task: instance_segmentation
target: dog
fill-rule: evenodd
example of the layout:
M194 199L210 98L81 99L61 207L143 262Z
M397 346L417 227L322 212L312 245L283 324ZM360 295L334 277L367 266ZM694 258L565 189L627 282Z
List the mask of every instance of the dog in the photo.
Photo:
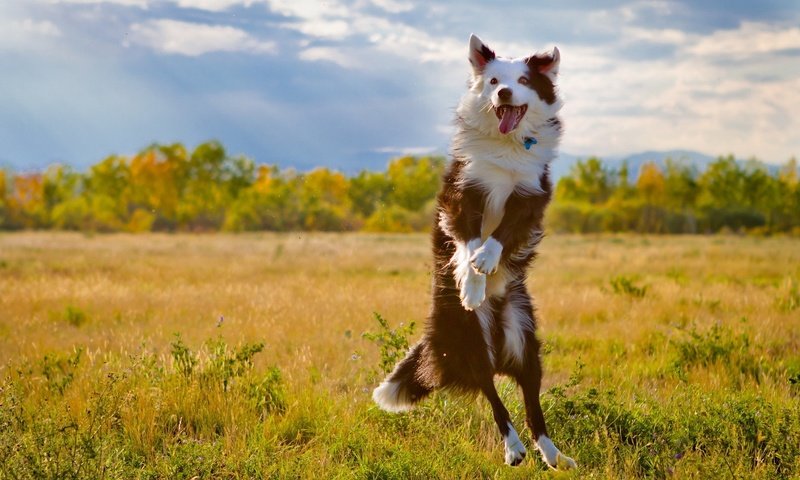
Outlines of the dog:
M484 394L491 405L495 421L504 441L505 463L518 466L527 453L496 390L493 377L498 373L515 379L523 391L527 423L546 464L555 469L577 468L574 460L561 453L549 438L539 399L542 371L539 354L540 344L535 334L536 312L526 286L526 273L536 254L536 248L543 236L543 216L552 194L549 165L555 157L562 129L558 114L561 104L555 85L560 61L560 51L513 59L499 57L475 35L470 36L468 57L473 69L467 91L457 107L450 162L437 197L437 217L432 234L434 265L432 306L423 337L373 392L373 399L382 409L392 412L408 410L438 387Z

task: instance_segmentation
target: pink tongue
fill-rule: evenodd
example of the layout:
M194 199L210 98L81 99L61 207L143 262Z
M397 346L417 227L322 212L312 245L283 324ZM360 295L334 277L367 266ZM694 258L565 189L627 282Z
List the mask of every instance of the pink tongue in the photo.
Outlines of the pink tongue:
M499 124L499 130L501 134L506 134L512 130L517 126L517 109L515 108L505 107L503 111L502 117Z

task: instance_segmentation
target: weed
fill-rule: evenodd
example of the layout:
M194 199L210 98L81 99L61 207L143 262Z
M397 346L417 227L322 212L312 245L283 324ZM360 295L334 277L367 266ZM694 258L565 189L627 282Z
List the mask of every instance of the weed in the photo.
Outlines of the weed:
M735 334L731 328L718 323L716 323L704 332L698 331L694 325L691 329L679 328L688 338L684 339L677 339L670 341L675 353L675 357L672 362L672 368L679 378L686 381L686 373L690 367L706 367L717 364L723 365L732 373L741 373L749 375L758 380L760 373L760 364L751 351L751 340L746 333Z
M648 288L647 286L638 286L634 284L634 279L623 275L614 277L610 281L610 283L614 293L627 295L638 298L641 298L645 296Z
M55 353L45 355L40 363L41 372L45 379L49 390L62 395L68 386L73 382L76 370L81 360L83 352L83 347L78 347L71 353L66 355Z
M787 278L782 289L782 291L776 302L778 308L780 312L788 313L800 308L800 285L791 278Z
M86 312L80 308L72 305L68 305L65 309L63 316L64 320L69 324L76 327L80 327L86 323L89 318Z
M186 378L189 379L198 363L198 358L188 347L182 340L180 333L174 333L175 340L171 344L171 356L172 354L174 368Z
M252 357L264 350L264 343L246 344L235 350L230 350L225 342L220 338L208 341L206 345L210 351L208 364L204 371L204 377L213 381L221 381L224 391L227 391L231 381L242 376L253 367Z
M380 347L380 367L384 374L388 374L393 368L396 363L404 357L409 347L408 337L412 335L415 327L415 323L411 322L406 326L401 325L396 329L391 329L387 321L377 312L373 312L374 318L380 324L380 329L377 333L367 332L362 333L362 337L374 343Z
M255 409L261 413L262 417L267 414L273 412L283 413L287 408L286 393L283 384L281 372L277 367L271 367L264 375L259 378L253 379L249 384L247 394Z

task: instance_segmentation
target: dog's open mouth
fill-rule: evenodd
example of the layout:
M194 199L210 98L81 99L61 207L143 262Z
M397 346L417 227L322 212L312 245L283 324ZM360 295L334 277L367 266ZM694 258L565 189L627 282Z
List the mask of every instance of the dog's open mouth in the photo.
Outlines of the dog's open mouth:
M499 130L501 134L507 134L516 128L527 111L527 105L524 104L519 106L505 105L501 105L495 108L496 115L500 121L499 126Z

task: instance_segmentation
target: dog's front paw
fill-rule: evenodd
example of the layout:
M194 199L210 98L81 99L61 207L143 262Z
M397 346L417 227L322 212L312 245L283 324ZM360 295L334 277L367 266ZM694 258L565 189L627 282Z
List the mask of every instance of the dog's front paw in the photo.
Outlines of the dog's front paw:
M462 306L469 311L477 309L482 304L485 299L486 281L486 276L472 271L465 279L461 287L460 296Z
M477 272L484 274L492 274L496 272L498 267L503 248L499 242L490 236L474 253L470 260L473 267Z

